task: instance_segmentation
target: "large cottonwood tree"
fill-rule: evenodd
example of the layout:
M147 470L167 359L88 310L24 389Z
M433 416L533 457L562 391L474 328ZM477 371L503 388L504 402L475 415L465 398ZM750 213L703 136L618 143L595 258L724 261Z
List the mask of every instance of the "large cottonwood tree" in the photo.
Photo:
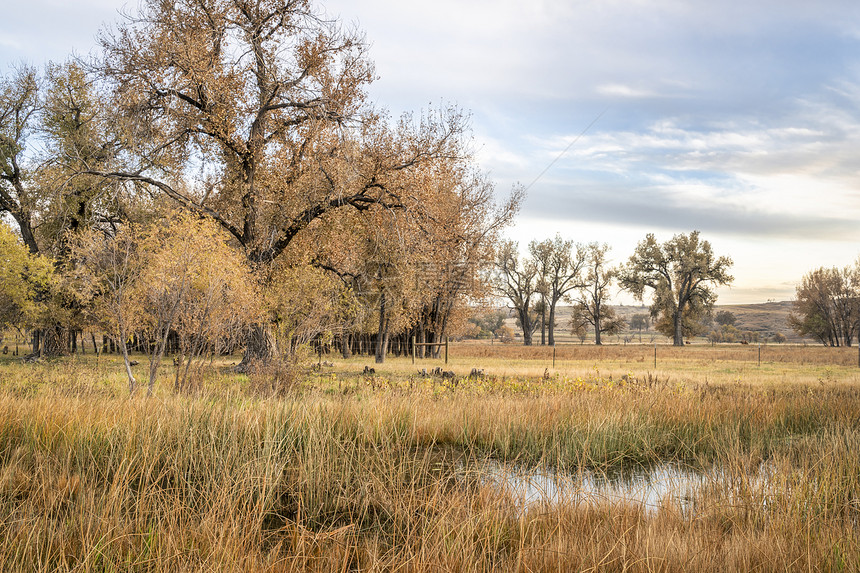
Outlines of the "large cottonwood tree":
M611 247L605 243L601 244L596 242L587 244L584 262L585 274L577 296L573 299L575 303L574 311L580 319L586 321L594 330L596 346L602 344L602 334L614 334L620 331L625 325L624 321L609 304L610 296L610 290L618 274L618 269L610 266L607 257L607 253Z
M796 296L792 311L789 317L789 324L800 336L812 336L823 344L831 346L850 346L860 326L860 262L843 269L822 267L806 273L796 288Z
M731 284L733 277L728 273L733 261L726 256L716 257L709 242L700 239L698 230L687 234L678 234L665 243L659 244L652 233L639 243L619 277L619 284L630 292L639 300L643 299L646 287L654 291L652 316L662 315L672 325L673 345L684 346L684 317L700 316L711 309L716 299L712 286Z
M365 212L375 205L408 210L422 201L402 174L423 164L426 160L449 154L451 143L461 134L465 121L455 109L427 115L416 121L407 118L393 128L386 117L367 106L365 90L374 74L362 35L322 16L308 0L143 0L140 12L101 36L104 57L96 66L111 89L118 125L126 142L123 169L88 171L107 178L136 182L167 196L189 210L213 219L230 233L249 261L264 268L277 258L298 235L331 212L345 207ZM273 340L262 328L249 342L249 354L265 357L274 353Z
M585 250L581 245L576 245L570 240L563 240L559 234L555 238L542 241L532 241L529 245L529 253L538 271L538 290L543 300L541 305L542 315L548 311L548 321L542 316L542 328L541 343L544 344L543 322L547 323L549 345L555 345L555 316L558 303L572 291L583 286L582 272L584 264Z
M495 289L497 294L510 302L512 308L516 314L519 324L523 331L523 341L526 346L532 345L533 334L537 325L537 318L533 309L536 297L540 294L538 288L538 267L534 260L526 258L521 261L516 242L506 240L501 243L496 253L494 280Z

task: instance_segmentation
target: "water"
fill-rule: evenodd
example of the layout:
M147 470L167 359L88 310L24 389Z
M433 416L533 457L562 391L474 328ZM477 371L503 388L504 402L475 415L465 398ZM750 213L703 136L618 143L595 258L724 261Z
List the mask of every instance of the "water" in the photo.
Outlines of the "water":
M555 504L562 502L578 504L595 504L607 502L623 502L640 506L648 513L653 513L668 502L679 507L686 513L691 512L697 492L704 486L720 477L716 474L693 471L678 465L668 463L610 476L597 472L585 470L572 475L561 474L545 470L528 470L491 461L487 461L472 470L480 481L510 493L517 505L523 508L536 504L546 503Z

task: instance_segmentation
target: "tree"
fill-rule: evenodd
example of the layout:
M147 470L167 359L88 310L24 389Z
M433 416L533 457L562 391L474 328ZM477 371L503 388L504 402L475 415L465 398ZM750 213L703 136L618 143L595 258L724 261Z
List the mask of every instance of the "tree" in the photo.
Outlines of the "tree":
M718 311L714 317L714 321L721 326L734 326L737 320L735 315L729 311L724 310L722 311Z
M536 317L533 313L533 305L535 297L538 293L537 288L537 280L538 272L537 265L532 261L527 259L521 263L516 242L506 240L501 243L496 254L496 264L494 276L494 282L497 294L508 300L511 304L523 333L524 345L528 346L532 345L532 336L537 326Z
M796 289L796 298L789 319L790 326L801 336L812 336L823 344L833 346L850 346L860 324L860 261L852 267L842 269L821 267L806 274Z
M121 225L113 235L90 231L80 234L71 246L77 290L89 317L114 339L123 354L130 392L135 392L136 383L130 367L129 344L134 338L138 347L149 355L148 394L152 393L162 359L167 349L169 336L175 335L178 341L175 384L176 391L184 388L194 367L207 355L216 354L244 335L249 324L260 319L260 295L243 258L226 244L223 231L210 221L180 214L159 219L145 229L134 225Z
M99 224L118 222L116 213L122 209L116 193L109 194L113 187L99 177L73 177L80 169L105 168L113 155L113 143L104 136L107 131L99 101L84 71L77 64L69 63L63 65L49 64L43 78L34 68L21 66L10 76L0 79L0 214L8 213L15 222L22 238L31 252L51 256L60 279L71 266L68 245L76 234ZM53 355L64 353L75 340L74 333L81 320L76 296L62 288L64 282L58 281L54 296L54 318L33 331L34 350Z
M139 285L144 263L141 254L139 231L136 227L125 225L112 236L90 230L79 234L71 245L73 256L77 263L72 272L78 298L89 320L100 327L113 338L121 352L128 380L129 394L135 393L137 382L131 369L128 343L143 320L143 309L140 298L135 290Z
M192 372L198 374L205 358L221 354L238 344L244 337L250 325L260 322L263 313L262 300L258 286L244 258L227 244L228 236L210 220L186 217L170 218L167 225L160 227L170 234L162 244L161 249L148 264L144 277L161 263L168 261L168 268L175 268L174 261L186 253L190 254L184 272L189 275L187 297L181 303L173 327L177 335L180 353L176 358L175 391L182 391L189 383Z
M81 171L89 169L108 169L114 162L117 142L111 137L103 102L91 78L78 63L69 62L61 65L50 63L46 69L38 128L42 139L41 162L35 174L43 205L39 218L39 238L43 248L52 252L62 266L69 264L69 244L77 234L92 228L103 228L129 220L129 203L124 196L122 186L99 177L80 175Z
M464 329L473 306L486 301L490 291L486 270L500 231L511 219L520 201L521 193L517 188L509 199L498 204L494 201L493 186L472 164L468 151L464 150L455 156L436 158L409 175L410 185L429 201L412 211L373 208L364 213L342 211L329 217L327 226L317 226L293 243L306 251L312 263L337 275L358 297L365 309L364 316L384 314L395 319L371 325L366 320L361 332L344 333L343 337L350 340L372 332L384 334L376 347L384 350L385 329L397 351L405 351L413 336L417 343L440 343L448 333ZM417 355L422 358L425 349L438 356L439 346L417 346ZM352 233L353 249L343 249L343 240L347 229Z
M494 247L498 244L500 231L510 223L518 210L524 194L523 188L515 188L508 199L499 203L495 202L493 185L467 162L447 160L438 162L440 167L430 172L433 201L422 210L422 215L417 223L423 232L419 235L425 248L422 277L427 293L416 326L418 340L424 342L441 342L457 320L465 321L469 315L468 303L479 303L490 298L491 288L485 272L488 262L492 261ZM440 349L438 345L434 351L437 358Z
M569 323L571 329L571 333L579 339L582 346L587 337L589 322L582 309L578 306L574 306L572 310L571 317Z
M298 348L315 340L326 343L355 329L361 317L360 301L353 289L330 272L313 265L277 264L273 271L272 283L279 287L270 290L265 296L279 338L278 345L288 355L293 355Z
M625 321L608 305L609 299L609 290L614 281L618 271L607 266L606 254L610 248L608 244L590 243L585 250L585 259L584 263L586 274L582 285L579 290L579 296L575 299L577 312L580 317L593 327L596 345L602 345L601 334L616 334L626 325Z
M698 230L687 235L680 234L663 244L658 244L653 234L648 234L645 240L641 241L621 273L619 283L641 301L647 286L654 291L654 300L651 308L652 316L659 316L663 325L668 329L670 324L674 345L681 347L684 343L685 328L690 329L696 324L699 317L707 313L713 306L717 296L710 287L730 284L734 278L728 273L733 261L727 256L715 257L709 242L700 240Z
M548 239L540 242L532 241L529 246L529 252L537 267L538 275L538 291L545 303L542 307L542 344L544 343L543 326L547 321L545 313L548 309L548 342L550 346L555 344L554 332L556 308L558 303L573 290L581 287L583 283L581 272L583 268L585 255L583 247L576 245L571 241L563 241L559 234L553 239Z
M228 246L226 234L213 221L182 213L155 222L142 237L143 264L141 273L133 291L142 306L143 313L141 330L148 341L150 358L149 379L149 393L153 389L160 363L166 351L170 334L176 332L179 344L175 388L182 391L193 363L200 360L204 352L208 354L218 353L220 345L227 345L246 334L250 325L261 319L260 296L245 259ZM184 372L178 372L184 366Z
M476 326L476 330L475 337L481 339L494 338L498 335L498 331L503 325L508 314L505 310L485 309L475 311L472 317L468 320Z
M55 279L51 261L43 256L32 253L15 235L7 225L0 223L0 330L9 327L31 327L41 324L46 318L50 307L45 303Z
M196 214L213 219L230 234L247 259L265 277L270 266L300 234L341 208L366 212L375 206L401 210L420 209L424 198L408 176L434 158L453 156L466 121L457 109L427 114L418 121L406 116L396 127L366 104L365 88L374 75L363 37L316 13L308 0L144 0L140 14L101 35L104 56L97 68L111 89L115 120L125 144L123 155L127 164L116 170L92 169L84 172L120 181L131 181L162 194ZM249 339L245 360L277 356L274 339L262 324ZM198 173L196 182L188 180L189 173Z
M701 335L708 332L709 322L708 310L694 305L687 305L681 316L680 320L683 337L687 339ZM675 332L675 323L673 315L666 313L657 313L653 326L655 331L669 338L674 338Z
M650 325L650 319L649 315L642 313L637 313L632 316L630 322L630 328L638 330L640 343L641 343L641 336L642 330L647 330Z
M32 254L40 253L35 237L33 216L37 206L37 196L27 187L28 172L25 165L26 157L27 141L34 128L35 117L39 110L38 77L35 68L20 66L11 77L0 78L0 213L8 213L15 221L20 231L24 243Z

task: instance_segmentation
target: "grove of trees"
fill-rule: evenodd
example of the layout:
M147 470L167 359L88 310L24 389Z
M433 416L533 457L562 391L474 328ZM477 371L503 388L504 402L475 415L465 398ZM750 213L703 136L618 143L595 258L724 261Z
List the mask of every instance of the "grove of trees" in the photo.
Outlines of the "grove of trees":
M556 305L559 300L565 300L573 306L569 329L583 340L588 330L593 331L595 344L602 344L602 334L616 334L626 326L640 331L649 325L643 314L635 318L635 324L627 325L609 304L612 285L616 283L642 301L648 288L654 296L650 312L655 329L673 339L674 345L684 345L684 338L703 333L705 319L710 316L716 299L713 286L730 284L734 278L727 272L733 263L729 257L714 255L709 241L700 240L698 230L687 234L680 234L660 245L651 233L638 246L625 265L612 267L607 256L609 248L606 244L575 245L560 238L530 244L529 256L521 257L516 244L509 241L502 244L497 252L494 284L497 295L509 302L523 331L523 344L531 346L533 333L540 322L540 311L547 306L544 301L549 300L550 318L549 324L551 345ZM547 264L553 260L561 261L556 265Z
M136 389L129 352L145 352L149 362L147 386L151 392L166 354L174 355L176 390L187 387L208 356L242 349L241 369L288 359L310 344L335 346L345 356L362 351L382 363L389 352L408 352L415 340L418 354L435 353L446 336L473 330L483 336L510 336L498 311L469 322L478 303L508 303L529 346L540 328L540 344L555 344L559 305L572 305L569 329L583 339L590 329L596 343L628 326L609 304L615 285L640 299L653 294L650 315L636 314L628 327L640 333L651 325L679 345L701 330L715 303L714 287L731 283L731 258L716 255L696 230L660 243L649 233L625 264L613 266L606 243L577 244L560 236L530 243L525 251L501 236L522 202L523 190L515 187L508 198L498 202L492 184L474 163L467 115L451 105L393 119L366 96L375 72L363 34L325 16L310 0L142 0L137 11L101 31L98 52L39 70L22 64L0 79L0 244L6 264L0 272L0 326L29 331L34 355L60 354L73 349L85 328L103 333L124 357L130 391ZM800 332L832 345L849 345L858 332L857 269L818 269L803 279L792 324Z
M144 0L137 11L101 33L99 51L89 59L49 65L44 72L22 65L0 80L0 214L16 228L17 238L4 226L3 251L18 262L3 285L3 324L29 330L37 354L60 354L72 348L85 327L103 331L127 358L130 346L150 355L150 388L166 350L178 353L176 386L181 388L205 355L244 347L243 367L288 357L305 343L336 344L346 353L372 350L381 361L390 347L403 351L413 336L422 342L438 342L467 324L469 304L489 294L484 266L522 199L520 189L500 203L471 156L468 117L453 106L395 119L367 100L366 89L375 76L363 34L326 17L309 0ZM128 368L130 389L137 384Z

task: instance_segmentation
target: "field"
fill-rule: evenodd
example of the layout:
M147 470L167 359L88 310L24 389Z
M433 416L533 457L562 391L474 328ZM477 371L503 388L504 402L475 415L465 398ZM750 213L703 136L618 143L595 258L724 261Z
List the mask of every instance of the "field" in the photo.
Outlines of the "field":
M261 371L247 376L232 373L228 359L201 372L192 393L174 395L169 367L153 396L127 396L121 363L114 357L75 356L26 366L6 355L0 365L0 571L848 571L860 569L860 377L857 350L794 346L761 347L739 346L657 347L657 367L652 346L567 346L548 348L477 344L452 344L450 361L391 358L379 366L366 357L322 357L329 365L289 372ZM667 494L650 507L627 499L593 498L576 489L586 475L618 480L668 465L701 475L701 485L684 498ZM562 476L573 486L566 494L524 504L513 487L483 471L490 462L497 468ZM437 366L455 373L454 379L418 374ZM468 378L472 368L484 369L484 377Z

